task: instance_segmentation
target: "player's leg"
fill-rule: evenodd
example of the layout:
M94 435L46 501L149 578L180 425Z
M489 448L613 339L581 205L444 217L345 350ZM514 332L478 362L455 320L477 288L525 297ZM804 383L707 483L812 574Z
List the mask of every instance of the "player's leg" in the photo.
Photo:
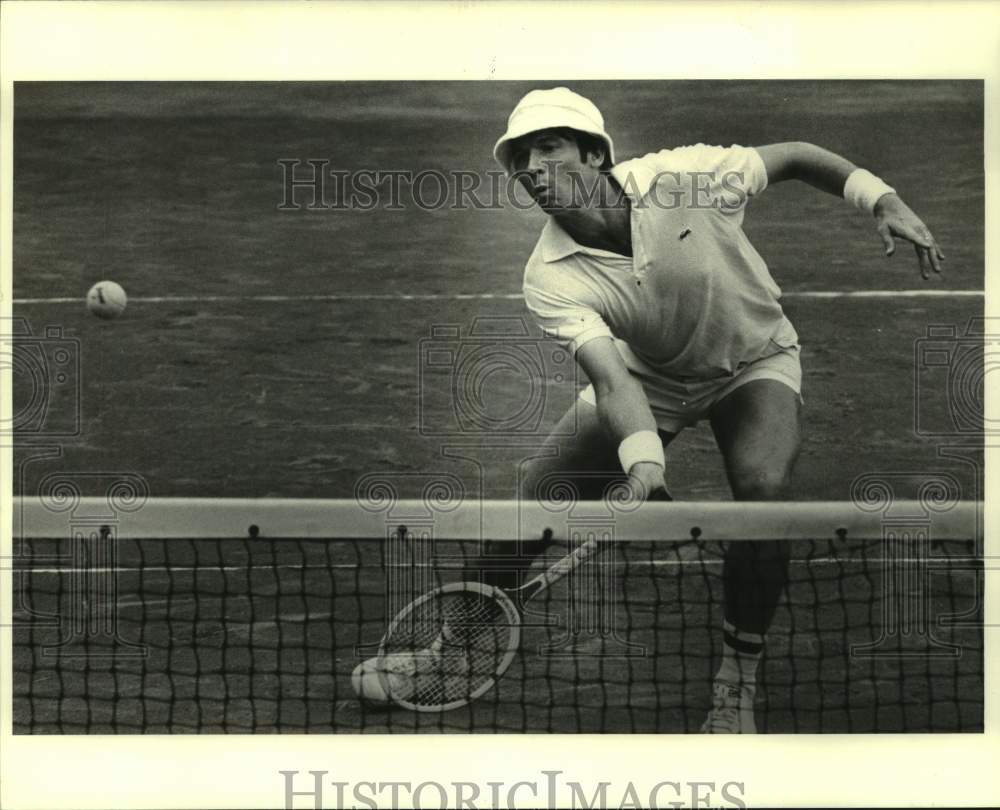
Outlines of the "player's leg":
M716 403L709 416L722 455L735 500L781 500L787 497L792 471L800 446L800 397L796 390L775 379L757 379L740 386ZM754 731L752 708L757 668L766 635L787 580L788 542L779 540L766 542L732 542L727 549L724 564L724 636L722 664L716 677L715 700L717 709L721 698L733 699L738 691L743 712L713 712L717 727L704 729L724 732L734 719L742 732ZM706 726L713 726L711 714Z
M576 500L596 500L601 498L607 487L616 481L625 480L617 455L617 448L598 419L596 407L578 397L572 406L562 417L539 452L521 467L519 479L519 495L522 500L546 500L569 496Z
M555 427L539 453L522 467L519 486L521 502L571 497L580 500L600 500L614 482L626 480L621 470L616 445L598 419L596 407L585 399L577 398ZM516 587L524 570L545 550L546 542L539 538L522 538L518 548L512 553L510 543L486 544L485 553L471 563L469 576L502 587ZM676 434L660 431L661 438L667 445Z

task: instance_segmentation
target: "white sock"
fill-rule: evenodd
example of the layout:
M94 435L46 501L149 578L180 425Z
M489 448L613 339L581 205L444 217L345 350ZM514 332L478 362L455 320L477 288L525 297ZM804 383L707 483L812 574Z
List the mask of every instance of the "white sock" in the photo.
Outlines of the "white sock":
M756 672L762 653L743 653L739 652L724 642L722 661L715 680L735 684L754 692L756 687Z

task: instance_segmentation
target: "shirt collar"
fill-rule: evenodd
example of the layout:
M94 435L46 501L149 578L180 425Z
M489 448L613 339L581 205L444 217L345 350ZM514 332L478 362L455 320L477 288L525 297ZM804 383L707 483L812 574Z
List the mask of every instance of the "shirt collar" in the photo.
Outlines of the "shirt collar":
M587 248L577 243L551 216L544 227L540 237L542 257L545 262L554 262L578 252L612 256L618 255L598 249ZM638 160L630 160L619 164L611 169L611 174L620 185L633 203L637 203L647 195L656 177L656 173Z
M540 237L542 256L545 262L554 262L573 254L584 250L585 248L577 243L553 218L549 217L544 227Z

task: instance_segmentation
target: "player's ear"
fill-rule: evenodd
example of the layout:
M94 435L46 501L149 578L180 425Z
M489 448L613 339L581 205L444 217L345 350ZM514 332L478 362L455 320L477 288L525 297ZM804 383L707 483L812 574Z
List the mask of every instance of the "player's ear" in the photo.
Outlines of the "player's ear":
M594 168L600 169L605 161L606 155L604 151L600 149L588 150L587 157L587 161L588 165Z

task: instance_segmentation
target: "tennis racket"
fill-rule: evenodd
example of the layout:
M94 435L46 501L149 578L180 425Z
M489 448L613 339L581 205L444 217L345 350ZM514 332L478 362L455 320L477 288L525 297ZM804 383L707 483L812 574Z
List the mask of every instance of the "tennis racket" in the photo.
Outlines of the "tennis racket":
M526 604L586 561L601 553L606 543L589 539L573 551L518 588L506 589L478 582L466 581L442 586L416 599L395 616L380 644L377 669L384 692L396 705L419 712L441 712L456 709L479 698L492 689L511 664L520 644L522 618L521 611Z

